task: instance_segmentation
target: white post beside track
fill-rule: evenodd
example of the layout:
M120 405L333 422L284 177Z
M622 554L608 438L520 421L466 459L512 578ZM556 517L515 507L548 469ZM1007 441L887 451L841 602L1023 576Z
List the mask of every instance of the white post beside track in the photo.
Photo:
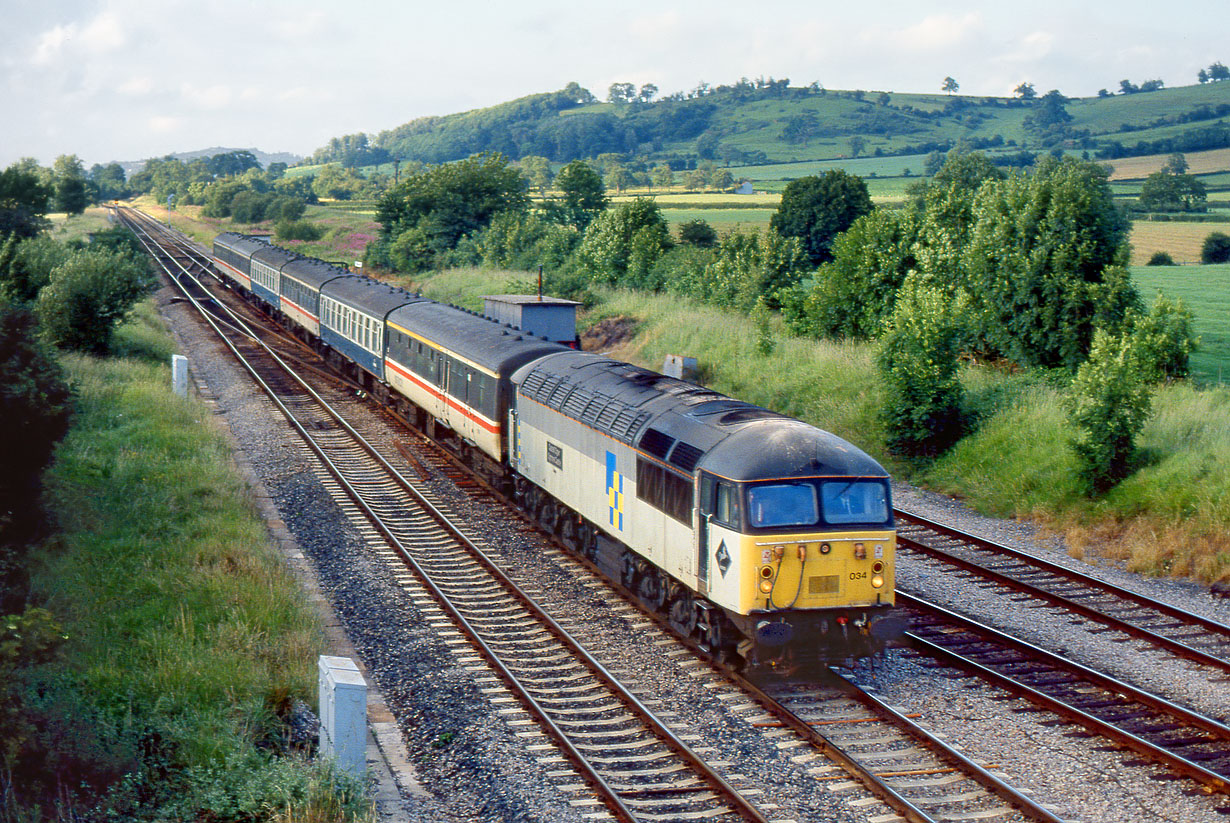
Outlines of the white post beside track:
M172 355L172 366L173 388L175 394L181 397L186 397L188 388L188 361L186 357L181 355Z
M360 779L366 774L366 697L367 685L354 662L348 658L321 655L318 661L319 687L320 738L319 753L322 758L333 758L338 768Z

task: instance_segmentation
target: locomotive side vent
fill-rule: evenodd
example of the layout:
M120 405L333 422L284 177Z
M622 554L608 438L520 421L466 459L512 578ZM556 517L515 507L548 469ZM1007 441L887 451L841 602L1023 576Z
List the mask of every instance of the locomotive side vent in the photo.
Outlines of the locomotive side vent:
M640 449L664 460L675 442L674 438L657 429L649 428L641 438L639 444Z
M676 444L669 457L668 462L684 471L691 472L695 467L704 453L702 450L690 444L681 441Z

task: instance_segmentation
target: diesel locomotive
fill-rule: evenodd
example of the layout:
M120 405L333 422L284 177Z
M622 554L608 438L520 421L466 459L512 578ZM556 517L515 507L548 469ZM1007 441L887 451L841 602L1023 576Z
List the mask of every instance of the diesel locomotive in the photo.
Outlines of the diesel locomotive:
M901 636L906 624L893 608L895 539L889 476L875 460L841 438L786 416L653 371L568 347L270 244L262 238L224 232L213 241L216 270L230 286L280 319L374 397L455 452L579 555L584 555L683 633L721 658L756 666L821 663L874 654Z

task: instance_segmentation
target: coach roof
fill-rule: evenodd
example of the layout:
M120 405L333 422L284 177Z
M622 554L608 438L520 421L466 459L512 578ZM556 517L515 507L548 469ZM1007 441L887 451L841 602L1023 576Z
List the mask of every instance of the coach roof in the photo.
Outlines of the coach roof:
M454 353L497 374L505 374L532 360L554 353L571 351L567 347L528 335L483 317L449 305L431 302L419 302L398 307L388 317L388 322L438 347Z

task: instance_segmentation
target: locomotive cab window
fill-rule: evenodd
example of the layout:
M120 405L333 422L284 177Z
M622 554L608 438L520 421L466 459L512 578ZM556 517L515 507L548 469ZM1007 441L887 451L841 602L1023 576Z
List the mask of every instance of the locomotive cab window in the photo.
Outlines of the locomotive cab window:
M735 486L729 483L718 481L716 485L715 494L714 519L738 530L741 520L738 490Z
M755 528L768 528L792 526L814 526L819 520L819 510L815 486L808 482L765 484L750 487L748 491L748 515L750 525Z
M821 484L821 493L825 521L831 524L887 524L891 517L888 502L887 485L882 481L826 481Z

